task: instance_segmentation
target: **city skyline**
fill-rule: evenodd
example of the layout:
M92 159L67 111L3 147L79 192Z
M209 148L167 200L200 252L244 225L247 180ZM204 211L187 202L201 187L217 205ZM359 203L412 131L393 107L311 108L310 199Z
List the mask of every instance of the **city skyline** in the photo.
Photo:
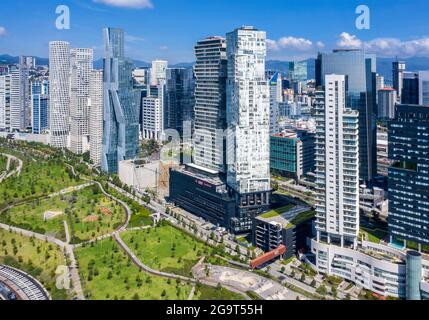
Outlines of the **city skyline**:
M125 42L126 50L131 58L146 61L164 59L174 63L193 62L193 47L195 42L208 36L225 34L229 30L242 25L256 25L267 32L268 60L301 60L315 56L318 51L329 51L334 48L364 46L368 51L382 57L396 57L427 56L429 52L429 29L424 22L423 10L415 8L429 8L429 4L422 0L418 0L419 6L409 7L406 1L397 1L393 4L386 1L366 1L370 11L370 30L358 30L354 24L358 16L355 12L359 3L339 1L335 0L304 4L290 3L274 0L262 3L258 1L244 4L242 0L231 2L221 0L214 3L206 1L178 1L152 0L147 3L153 4L148 8L123 8L127 1L112 1L119 6L110 6L102 3L110 1L71 0L61 3L52 0L41 3L18 3L7 0L3 3L3 9L17 11L30 10L33 14L24 18L13 16L5 16L0 23L0 53L15 55L25 54L43 57L47 57L47 43L52 40L69 41L73 47L93 48L96 60L102 57L102 34L101 30L115 21L114 25L127 30ZM70 9L71 30L58 30L54 27L57 16L54 11L58 5L67 5ZM224 22L220 27L218 20L221 11ZM35 28L43 31L30 34L27 31ZM402 25L412 26L411 32ZM152 32L154 25L157 32Z

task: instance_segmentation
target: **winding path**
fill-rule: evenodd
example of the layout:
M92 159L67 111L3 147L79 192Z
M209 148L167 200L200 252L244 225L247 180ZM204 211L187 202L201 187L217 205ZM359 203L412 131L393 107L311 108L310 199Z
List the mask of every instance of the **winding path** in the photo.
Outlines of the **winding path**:
M3 181L16 174L17 174L18 177L21 174L23 166L23 161L20 159L12 155L3 153L0 153L0 155L4 156L8 158L6 170L6 173L3 173L0 177L0 183ZM18 163L18 165L16 169L10 172L8 172L10 169L11 161L17 161Z

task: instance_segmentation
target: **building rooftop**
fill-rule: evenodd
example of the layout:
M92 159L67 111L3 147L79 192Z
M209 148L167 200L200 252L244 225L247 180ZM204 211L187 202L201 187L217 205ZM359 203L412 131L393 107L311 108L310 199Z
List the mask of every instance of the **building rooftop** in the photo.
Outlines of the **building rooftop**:
M263 221L267 223L275 223L280 224L284 228L288 228L295 225L308 220L314 217L314 213L310 207L302 206L289 205L284 207L283 207L269 211L257 217L258 220Z

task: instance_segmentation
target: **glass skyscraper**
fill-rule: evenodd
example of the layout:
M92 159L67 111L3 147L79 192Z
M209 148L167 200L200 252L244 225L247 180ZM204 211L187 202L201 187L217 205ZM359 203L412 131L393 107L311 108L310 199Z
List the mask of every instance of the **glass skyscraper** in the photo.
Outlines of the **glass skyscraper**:
M41 134L45 130L49 129L49 81L37 81L32 83L31 88L32 124L32 134Z
M118 170L118 162L124 160L132 159L137 156L139 149L139 116L138 93L133 88L133 82L132 75L133 65L132 60L124 57L124 33L122 29L107 28L103 30L104 38L105 53L104 62L104 121L103 144L102 169L107 172L115 174Z
M359 111L359 133L360 175L360 179L367 182L372 180L377 172L376 147L376 61L375 55L366 54L363 50L355 49L340 49L328 54L320 54L318 58L320 62L315 64L321 69L316 73L320 75L321 85L325 86L325 75L333 74L346 75L346 107Z
M389 125L389 158L394 162L389 169L389 230L392 240L411 241L420 245L429 245L429 106L397 105L396 116Z

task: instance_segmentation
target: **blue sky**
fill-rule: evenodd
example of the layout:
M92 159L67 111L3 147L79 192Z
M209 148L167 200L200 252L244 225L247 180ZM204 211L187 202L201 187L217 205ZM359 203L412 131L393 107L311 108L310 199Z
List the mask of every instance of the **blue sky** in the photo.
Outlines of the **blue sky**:
M253 25L268 32L269 46L268 58L284 60L305 58L314 56L317 51L327 51L337 47L364 47L380 56L429 56L429 24L427 20L429 9L429 0L309 0L305 1L291 0L64 0L60 1L48 0L2 0L0 22L0 53L33 55L48 57L48 42L52 40L65 40L70 42L72 47L93 47L98 58L102 56L102 43L101 28L108 26L123 27L127 33L126 50L127 56L137 59L148 61L157 58L167 59L172 63L193 61L193 46L197 40L212 35L222 35L241 25ZM56 7L62 4L69 6L71 13L71 30L60 30L55 29ZM358 30L355 25L357 5L366 4L371 12L371 30Z

